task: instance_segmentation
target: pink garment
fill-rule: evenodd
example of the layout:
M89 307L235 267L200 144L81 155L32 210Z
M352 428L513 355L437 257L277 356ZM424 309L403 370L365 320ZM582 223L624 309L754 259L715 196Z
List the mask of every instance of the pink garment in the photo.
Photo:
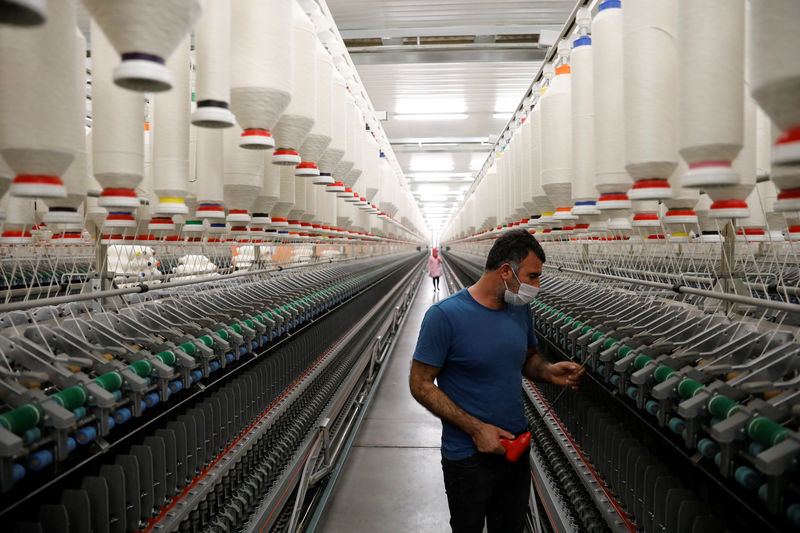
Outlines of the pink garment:
M441 257L428 256L429 257L426 269L430 277L441 277Z

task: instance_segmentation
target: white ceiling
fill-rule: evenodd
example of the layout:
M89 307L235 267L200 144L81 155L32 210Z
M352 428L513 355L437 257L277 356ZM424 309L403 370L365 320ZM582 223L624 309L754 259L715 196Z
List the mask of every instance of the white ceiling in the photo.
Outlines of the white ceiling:
M340 33L346 39L372 39L370 46L348 43L360 77L376 110L388 112L388 120L382 124L425 216L434 231L443 226L460 202L464 193L485 160L497 135L505 125L540 66L539 58L544 55L533 37L544 31L558 31L575 4L573 0L395 0L326 0ZM476 36L464 43L423 44L413 38L452 35ZM522 42L502 42L498 35L528 35ZM402 115L419 115L413 120L402 120Z

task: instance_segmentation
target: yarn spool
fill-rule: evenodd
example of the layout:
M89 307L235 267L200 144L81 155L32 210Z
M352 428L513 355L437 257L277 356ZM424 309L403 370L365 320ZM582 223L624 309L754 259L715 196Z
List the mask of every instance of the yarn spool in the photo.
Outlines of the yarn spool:
M704 189L713 201L710 213L711 218L746 218L750 214L746 200L754 188L756 183L757 165L756 161L759 135L757 125L757 107L755 102L749 95L745 93L743 109L743 145L732 165L731 169L739 178L739 182L734 186L708 187Z
M252 225L265 226L271 224L271 219L270 215L274 206L280 197L280 167L272 164L272 154L266 153L264 162L263 185L261 190L253 206Z
M594 82L595 138L595 186L599 194L597 208L602 211L628 210L632 207L627 192L630 188L632 181L625 168L624 91L623 52L623 16L620 0L602 0L592 23L593 73Z
M522 154L520 170L520 194L524 210L523 218L529 218L531 214L536 213L536 205L532 198L533 194L531 170L531 159L532 155L530 150L532 131L530 116L528 116L521 126L518 134L519 138L520 150ZM468 217L472 215L470 211L464 210ZM467 228L471 225L468 221Z
M334 170L344 155L347 145L347 115L348 93L344 78L338 72L332 71L332 138L328 147L319 160L320 175L313 179L313 183L328 186L334 183L332 176Z
M598 195L594 181L595 162L594 119L593 54L591 37L586 34L591 23L591 15L588 9L580 8L577 19L581 34L573 43L570 58L572 82L571 93L572 127L572 161L573 171L572 200L573 206L571 212L574 216L583 217L601 214L596 205Z
M64 198L67 192L61 177L73 160L77 143L74 124L77 82L76 77L84 78L85 66L80 70L76 69L74 50L76 15L75 0L50 3L47 21L40 26L30 27L0 25L0 73L0 113L3 119L0 123L0 154L15 174L10 190L12 196L52 198Z
M125 224L131 223L131 210L139 206L139 200L134 189L142 182L144 171L144 135L143 131L144 99L141 94L121 89L113 83L111 73L116 62L116 53L100 27L93 21L91 26L92 66L92 99L93 117L92 162L94 175L103 190L97 204L116 213L123 213ZM117 227L112 218L110 227Z
M315 187L309 182L304 182L302 186L305 197L305 210L303 214L300 218L303 233L307 234L308 237L313 231L313 222L317 217L317 198L316 193L319 188Z
M355 164L356 138L356 131L357 127L356 112L357 112L354 101L351 95L347 93L345 98L344 111L344 119L346 125L344 131L345 149L342 157L333 170L333 177L335 181L344 183L345 179Z
M139 0L132 2L125 0L83 0L84 4L123 60L113 71L114 82L119 86L130 90L144 92L158 92L170 90L173 82L166 63L172 53L191 31L201 15L203 4L202 0Z
M293 89L292 100L276 125L273 132L278 148L273 152L272 164L298 166L301 162L299 149L315 123L317 111L316 95L317 91L317 70L316 51L317 42L314 26L296 2L293 5Z
M762 203L764 200L760 193L757 185L751 191L746 200L749 212L748 216L737 221L736 240L742 242L763 242L769 239L765 230L766 224L766 218Z
M698 219L698 225L700 233L699 238L700 242L707 243L719 243L723 241L722 236L719 231L721 227L720 222L711 217L711 207L713 202L708 194L701 193L694 209Z
M86 94L86 80L79 76L74 76L75 97L70 124L73 130L71 136L72 146L75 156L72 162L63 175L63 180L66 190L66 198L49 198L44 200L50 210L41 219L48 225L61 224L66 225L58 228L64 232L70 232L72 237L80 241L79 235L83 229L83 217L79 209L85 201L88 185L86 133L85 124ZM83 35L79 30L75 29L73 61L74 68L78 71L86 68L86 41Z
M352 187L363 173L365 152L366 134L364 130L365 127L363 117L359 109L356 108L354 147L354 165L343 180L344 183Z
M29 198L21 197L17 197L9 195L7 199L5 220L2 227L3 229L0 235L0 244L6 245L29 244L33 243L33 236L31 230L35 224L35 213L34 200Z
M196 109L190 118L195 126L206 128L225 128L234 126L235 118L230 109L230 60L231 0L206 0L202 15L197 24L195 31L196 71Z
M573 219L571 212L571 192L573 175L572 166L572 129L571 106L571 70L566 61L569 53L569 41L563 40L558 44L559 65L555 70L555 74L540 102L542 109L542 186L556 208L553 218L557 220Z
M522 124L517 131L514 138L514 156L512 160L513 174L513 182L514 220L516 222L528 217L529 211L525 204L523 193L524 188L523 181L523 168L525 164L525 151L523 146L522 133Z
M554 208L547 194L542 187L541 168L542 139L541 118L541 109L540 104L542 89L538 82L533 86L534 103L528 119L531 123L531 132L529 149L530 159L531 199L535 206L534 214L541 215L538 221L541 221L541 217L550 212L551 217Z
M756 185L766 219L766 227L768 240L772 242L784 242L784 235L788 229L787 220L783 213L776 209L778 191L773 182L768 180L760 182Z
M773 152L773 162L777 165L800 165L800 65L796 64L797 52L800 47L800 38L796 31L797 22L800 18L800 4L792 0L755 0L750 2L750 27L751 45L749 49L751 56L750 66L752 96L780 130ZM786 178L783 189L800 189L800 172L797 172L791 183Z
M275 146L271 131L292 99L293 79L292 0L237 0L231 4L231 107L239 124L243 129L239 146L248 149L269 149Z
M677 7L675 2L661 2L657 0L643 0L624 4L623 15L625 126L625 140L626 170L635 182L627 194L631 200L663 200L671 197L672 193L668 179L676 167L678 158L677 145L677 52L676 38L677 24Z
M48 15L47 0L0 0L0 21L4 24L19 26L37 26L43 24L46 20Z
M289 220L288 216L295 204L295 185L296 181L294 177L293 168L284 166L280 168L280 192L279 197L271 212L271 226L278 228L288 228L289 224Z
M0 220L5 220L5 205L7 197L7 193L9 189L14 176L13 172L2 157L0 157Z
M240 149L238 140L242 129L235 127L224 130L224 143L224 198L228 213L227 220L233 228L239 228L238 232L246 231L246 225L251 220L249 210L258 196L263 186L264 162L264 154L258 151Z
M659 204L657 200L650 200L644 201L641 200L632 202L633 215L631 221L631 226L636 229L640 237L645 238L654 234L659 234L659 230L661 225L659 219ZM622 229L619 224L616 221L611 224L614 228Z
M197 199L198 205L194 216L199 219L209 219L213 221L225 218L223 176L224 172L223 153L223 132L218 129L200 128L197 132L197 143L196 147L197 161L196 165L197 185Z
M331 142L333 133L332 117L333 111L332 103L333 91L333 64L330 55L318 41L315 46L317 81L316 86L316 119L314 125L299 150L302 161L297 167L295 173L296 177L315 177L319 175L318 161Z
M302 230L301 220L306 211L306 187L310 185L304 180L294 180L294 203L287 216L290 228L294 230ZM291 173L291 177L293 178L295 174Z
M173 80L173 87L171 91L155 95L154 100L154 115L157 126L153 131L153 170L156 177L154 190L158 197L158 203L153 210L154 214L169 216L177 214L188 214L189 210L185 203L188 187L190 139L190 118L191 104L189 39L180 43L167 62L167 67Z
M672 198L664 200L664 204L667 210L662 219L663 224L669 228L674 232L680 232L682 228L684 233L690 233L698 223L698 218L694 208L698 202L700 193L697 189L685 188L681 186L682 177L688 168L685 162L680 157L678 163L668 180L672 191Z
M678 41L679 45L679 103L679 140L680 152L690 167L682 182L683 186L708 188L734 186L741 182L731 165L743 146L743 129L745 0L680 0L679 5ZM717 21L710 26L709 20Z

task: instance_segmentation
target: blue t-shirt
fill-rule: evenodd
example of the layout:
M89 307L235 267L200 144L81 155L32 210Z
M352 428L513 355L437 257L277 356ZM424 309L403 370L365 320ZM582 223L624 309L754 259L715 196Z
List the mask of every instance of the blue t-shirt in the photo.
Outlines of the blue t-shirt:
M516 434L524 431L528 422L525 416L521 388L522 368L526 359L527 349L537 344L529 306L508 306L497 311L479 304L466 288L429 308L423 320L413 359L441 368L437 378L438 387L460 408L480 420ZM442 453L446 459L457 460L465 458L477 452L471 437L455 426L443 420Z

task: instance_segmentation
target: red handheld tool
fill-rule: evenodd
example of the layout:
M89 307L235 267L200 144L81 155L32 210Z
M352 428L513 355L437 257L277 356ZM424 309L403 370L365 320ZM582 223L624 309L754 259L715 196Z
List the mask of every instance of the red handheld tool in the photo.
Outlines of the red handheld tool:
M516 462L529 447L531 439L531 432L526 432L519 435L514 439L500 438L501 445L505 448L506 451L505 456L508 461L512 462Z

